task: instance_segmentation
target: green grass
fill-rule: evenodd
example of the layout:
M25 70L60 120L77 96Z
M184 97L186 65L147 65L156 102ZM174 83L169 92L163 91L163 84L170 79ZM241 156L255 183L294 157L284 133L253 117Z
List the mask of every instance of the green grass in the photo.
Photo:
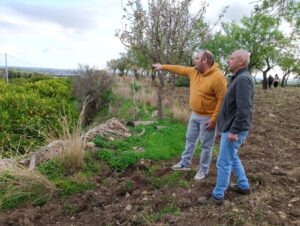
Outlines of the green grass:
M55 180L53 179L61 178L63 177L65 173L63 164L57 159L52 159L38 166L38 170L50 180Z
M57 180L54 182L57 187L60 188L59 196L70 196L77 193L81 193L88 190L95 188L95 185L92 183L84 181L77 181L65 179L61 180Z
M168 119L167 119L156 122L155 124L147 126L140 126L132 129L132 134L138 134L142 129L146 129L144 135L140 136L132 136L124 140L114 141L105 140L103 137L96 137L94 142L98 147L102 148L98 154L99 158L107 161L110 167L122 170L135 163L139 159L162 160L169 160L181 154L185 144L185 139L186 127L181 123ZM133 148L138 146L143 148L145 152L135 152ZM155 129L155 125L167 126L166 128L159 130Z
M147 224L156 222L157 221L162 217L165 215L176 215L180 213L181 211L181 209L177 207L172 204L164 207L158 212L160 213L156 213L149 215L144 216L143 220L145 221L142 223L147 223Z
M84 167L81 173L74 177L75 178L65 176L65 171L64 167L60 161L56 159L49 160L49 161L42 164L37 169L44 175L60 189L59 195L64 196L68 196L88 190L92 189L96 186L93 183L89 182L89 177L96 175L101 171L101 166L99 160L96 160L92 153L86 152L85 156L85 160Z

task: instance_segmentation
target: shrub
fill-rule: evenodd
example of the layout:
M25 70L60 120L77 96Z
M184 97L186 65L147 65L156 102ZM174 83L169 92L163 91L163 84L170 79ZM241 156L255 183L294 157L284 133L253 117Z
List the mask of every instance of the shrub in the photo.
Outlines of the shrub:
M113 78L106 73L105 71L101 71L93 69L88 66L84 66L80 65L79 71L80 75L73 78L72 82L74 94L79 100L80 104L80 109L88 96L88 103L85 110L83 123L90 123L101 109L107 105L108 105L112 96L112 88Z
M79 115L71 100L70 81L64 78L60 79L54 79L52 78L35 82L31 82L27 80L21 79L19 83L11 83L7 84L0 80L0 142L3 152L11 151L8 154L24 153L33 146L42 144L49 133L57 134L61 130L61 126L58 120L62 113L73 119Z

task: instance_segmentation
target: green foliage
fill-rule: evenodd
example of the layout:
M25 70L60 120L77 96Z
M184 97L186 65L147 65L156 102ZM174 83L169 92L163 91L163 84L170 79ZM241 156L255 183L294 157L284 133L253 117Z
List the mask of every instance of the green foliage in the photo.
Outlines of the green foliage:
M186 77L180 76L179 75L176 79L175 85L178 87L189 87L189 79Z
M7 84L0 80L0 140L1 146L5 152L10 151L12 152L6 154L14 155L18 153L24 153L28 149L35 145L40 144L44 141L46 135L50 133L54 134L59 133L61 126L58 119L59 119L63 113L73 120L78 117L78 113L73 104L71 99L70 84L69 79L61 78L62 79L47 78L49 79L34 81L20 79L19 82Z
M34 72L28 72L16 69L9 69L8 72L9 79L26 78L26 79L29 78L42 78L44 77L49 78L50 76L44 73Z
M83 115L83 122L87 124L93 121L94 118L101 109L107 106L111 101L112 95L112 91L113 77L109 76L106 71L101 71L91 68L87 65L79 65L79 70L80 76L74 76L72 80L72 84L74 95L78 98L79 102L79 109L82 109L85 102L85 108Z
M86 152L84 160L84 166L83 171L86 176L91 176L99 174L99 173L101 170L101 166L99 160L95 159L92 152Z
M65 173L63 164L57 159L52 159L48 161L44 163L43 163L38 166L38 170L49 179L51 180L58 179L63 177Z

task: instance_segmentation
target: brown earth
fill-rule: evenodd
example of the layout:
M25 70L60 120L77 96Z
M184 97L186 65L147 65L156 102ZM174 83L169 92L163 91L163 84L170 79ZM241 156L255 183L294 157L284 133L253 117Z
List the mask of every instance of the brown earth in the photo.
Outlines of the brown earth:
M193 181L198 156L194 158L194 170L183 174L184 178L189 181L189 188L164 186L160 188L152 188L149 176L144 171L156 169L155 174L158 178L171 174L170 166L179 160L156 162L146 161L142 162L122 173L110 172L110 169L103 170L99 176L92 178L97 185L95 190L90 191L70 197L56 198L42 207L24 206L2 213L0 217L0 225L126 225L300 225L300 92L300 88L280 88L264 91L259 86L256 90L254 113L254 125L246 142L240 149L240 157L243 162L250 180L252 193L248 196L241 196L230 191L226 192L224 205L218 206L212 203L205 205L200 205L197 200L201 196L210 193L215 183L216 173L216 156L213 157L210 176L202 182ZM133 183L133 188L124 186L130 179ZM166 206L178 211L163 212ZM187 94L186 90L181 89L182 93Z

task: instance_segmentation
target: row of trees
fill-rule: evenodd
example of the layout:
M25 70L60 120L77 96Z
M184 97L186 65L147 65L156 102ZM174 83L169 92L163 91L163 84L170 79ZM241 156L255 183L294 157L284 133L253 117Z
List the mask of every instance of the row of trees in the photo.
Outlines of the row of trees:
M263 75L263 88L267 90L267 73L276 66L279 66L283 72L282 84L285 84L284 80L292 73L300 75L299 49L300 19L300 3L295 0L262 0L255 3L250 17L244 17L239 23L235 22L223 23L222 18L229 6L225 7L219 16L219 21L213 25L207 24L204 19L207 3L203 0L197 13L193 14L190 11L192 0L149 0L147 6L142 5L141 0L128 0L124 10L125 14L124 18L125 22L123 29L117 30L117 35L128 50L127 54L122 54L119 59L108 62L108 67L115 71L118 69L122 74L125 71L132 70L136 72L137 68L141 68L146 71L149 71L151 63L158 62L165 64L180 64L191 65L193 54L201 49L208 49L212 51L217 61L226 73L226 61L231 52L240 48L247 49L251 55L250 71L254 74L260 71ZM163 85L163 77L162 73L158 73L159 80L158 91L158 106L161 104L160 95ZM281 29L285 23L285 29Z

